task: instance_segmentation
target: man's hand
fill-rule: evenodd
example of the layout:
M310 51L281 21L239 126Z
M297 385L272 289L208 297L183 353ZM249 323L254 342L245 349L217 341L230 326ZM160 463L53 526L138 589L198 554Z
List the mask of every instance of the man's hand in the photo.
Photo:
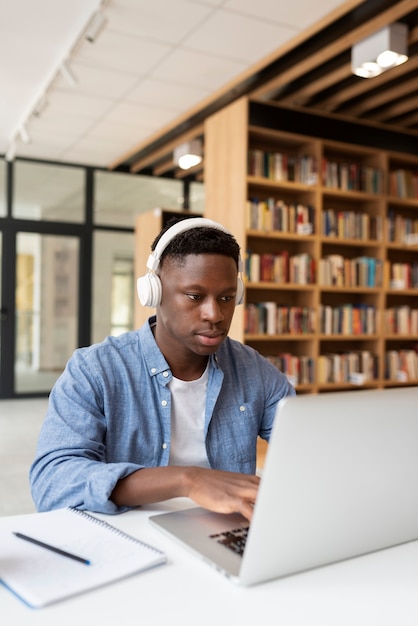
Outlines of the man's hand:
M210 510L222 513L238 512L248 519L251 520L260 480L258 476L223 471L196 467L190 467L188 471L190 482L190 488L187 496L199 505Z
M213 511L223 513L239 512L249 520L251 520L260 480L258 476L197 467L168 466L168 467L145 468L135 472L118 482L111 495L111 501L120 506L138 506L161 501L176 497L189 497L198 505Z

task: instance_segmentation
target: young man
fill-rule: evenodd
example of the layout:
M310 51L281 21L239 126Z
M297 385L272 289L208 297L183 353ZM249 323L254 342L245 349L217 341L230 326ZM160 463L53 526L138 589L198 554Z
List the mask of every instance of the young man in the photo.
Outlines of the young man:
M30 474L33 499L39 511L68 506L104 513L118 513L133 507L180 496L190 497L196 504L218 512L240 512L250 520L260 480L255 474L257 436L269 440L277 404L281 398L295 392L284 375L254 350L227 337L235 307L244 298L239 247L234 237L219 224L202 218L188 218L162 231L153 244L148 263L149 273L138 280L138 293L142 304L156 307L156 313L137 331L129 332L75 352L51 393L47 415L40 434L36 455Z

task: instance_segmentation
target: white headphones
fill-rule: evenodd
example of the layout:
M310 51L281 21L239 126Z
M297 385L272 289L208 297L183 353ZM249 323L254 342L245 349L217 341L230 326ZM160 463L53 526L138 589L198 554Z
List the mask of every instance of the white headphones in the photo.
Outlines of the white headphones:
M162 290L161 281L156 273L162 253L171 241L179 234L185 231L195 228L202 227L218 229L228 234L232 234L220 224L209 219L203 218L188 218L182 220L171 227L161 236L155 248L149 256L147 262L148 273L137 280L137 291L140 302L143 306L156 307L161 301ZM244 283L242 277L242 264L241 257L238 258L238 273L236 299L236 304L241 304L244 299Z

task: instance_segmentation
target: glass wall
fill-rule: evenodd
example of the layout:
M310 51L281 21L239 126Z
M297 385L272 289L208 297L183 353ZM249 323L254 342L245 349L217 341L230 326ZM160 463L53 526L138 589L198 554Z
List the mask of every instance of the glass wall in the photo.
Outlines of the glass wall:
M110 335L117 336L132 329L134 321L134 307L132 306L134 295L134 259L121 256L117 256L113 259L112 268L111 295L110 299L111 303L111 316Z
M113 172L96 171L94 177L95 181L94 224L121 227L129 227L134 228L136 215L158 207L181 210L183 206L183 183L179 180L145 177Z
M16 291L15 314L16 318L15 351L15 386L17 392L48 391L65 366L69 357L77 346L78 330L78 275L79 241L74 237L43 235L36 233L18 233L16 257Z
M197 182L190 182L189 201L189 208L191 212L198 214L204 214L205 204L205 188L203 183Z
M93 289L92 312L92 342L100 342L108 335L117 335L124 331L133 329L134 319L134 299L136 295L134 269L134 235L128 232L100 230L100 226L134 229L136 216L160 206L181 211L183 204L183 184L180 180L160 179L112 172L94 171L94 221L98 228L93 233Z
M17 159L11 164L0 161L0 271L0 307L9 313L3 315L5 323L0 325L0 397L47 394L65 366L68 359L77 346L99 342L109 335L117 335L134 328L134 307L136 295L136 277L134 273L135 240L134 231L137 215L158 207L175 211L184 210L186 194L191 212L203 213L204 187L202 183L185 184L183 180L142 176L72 165L54 164L33 160ZM7 190L9 167L14 189ZM7 214L8 192L11 198L11 215Z
M115 335L120 334L121 326L125 330L133 330L134 300L134 278L133 274L134 256L134 233L95 231L93 242L93 282L92 305L92 343L101 342L108 334ZM124 278L116 278L124 272Z
M81 168L20 161L16 161L14 169L14 194L12 214L14 218L48 221L60 221L80 223L84 221L85 193L85 171Z

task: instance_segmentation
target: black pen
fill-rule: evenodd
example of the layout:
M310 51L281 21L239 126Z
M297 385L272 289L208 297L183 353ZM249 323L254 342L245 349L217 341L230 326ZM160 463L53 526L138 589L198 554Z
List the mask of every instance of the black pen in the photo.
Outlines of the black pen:
M79 556L72 554L61 549L50 545L38 540L21 533L17 532L13 532L14 535L19 538L54 552L63 556L67 557L85 564L90 566L90 561Z

